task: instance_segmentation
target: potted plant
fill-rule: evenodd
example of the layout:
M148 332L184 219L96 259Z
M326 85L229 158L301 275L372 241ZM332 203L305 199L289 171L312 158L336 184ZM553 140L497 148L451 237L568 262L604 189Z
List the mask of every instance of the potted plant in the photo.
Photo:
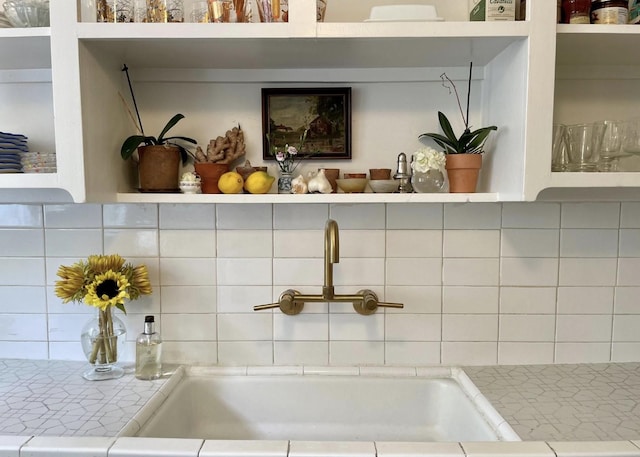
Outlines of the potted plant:
M164 136L185 116L179 113L173 116L168 122L157 137L145 135L126 63L121 70L126 73L126 75L137 118L137 124L130 110L129 114L139 134L129 136L123 143L121 147L121 157L125 160L130 159L135 151L138 151L139 192L179 192L179 180L180 162L185 163L189 157L187 150L179 142L187 142L197 145L197 141L191 138L180 136Z
M470 66L466 116L463 113L456 86L445 73L441 77L445 86L454 91L465 127L464 131L460 136L456 135L446 115L439 111L438 118L443 134L435 133L425 133L419 136L419 139L430 138L443 149L446 156L446 168L449 179L450 192L463 193L470 193L475 192L478 176L482 163L482 155L485 143L491 131L497 130L496 126L483 127L472 131L469 125L469 101L471 89L471 79L472 63Z
M173 192L178 191L180 162L185 163L189 156L186 150L178 141L182 141L197 144L196 139L180 136L165 136L171 128L185 116L181 114L176 114L169 121L157 137L143 135L132 135L123 142L121 149L121 157L125 160L131 158L134 152L138 150L138 169L141 192Z

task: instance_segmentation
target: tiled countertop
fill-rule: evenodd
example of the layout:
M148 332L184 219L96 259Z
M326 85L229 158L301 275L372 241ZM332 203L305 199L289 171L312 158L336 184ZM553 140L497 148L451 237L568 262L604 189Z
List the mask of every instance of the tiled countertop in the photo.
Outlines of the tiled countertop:
M463 369L484 395L523 440L568 441L630 440L640 438L640 364L636 363L616 364L539 365L521 366L467 367Z
M636 363L618 364L590 364L568 365L467 367L463 369L496 409L525 441L609 441L632 440L640 438L640 364ZM116 380L93 382L84 380L80 374L87 368L84 362L17 360L0 359L0 435L65 436L115 436L165 383L167 378L154 381L139 381L130 374Z
M94 436L115 436L155 393L166 382L166 378L153 381L140 381L130 374L126 374L121 379L102 381L87 381L82 378L82 374L87 368L87 362L0 359L0 435Z

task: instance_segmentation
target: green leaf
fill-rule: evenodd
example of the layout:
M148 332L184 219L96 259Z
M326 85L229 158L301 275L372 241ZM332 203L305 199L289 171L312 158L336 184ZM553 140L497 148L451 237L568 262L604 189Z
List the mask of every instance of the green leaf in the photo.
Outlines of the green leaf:
M158 141L159 145L164 143L164 139L163 138L166 133L182 119L184 118L184 115L178 113L170 119L170 120L166 125L158 137Z
M116 303L116 305L114 305L126 315L126 308L125 310L124 304L120 303Z
M151 140L149 139L156 140L154 138L141 135L135 135L127 138L122 145L121 150L121 157L125 160L129 159L132 155L135 150L142 144L146 144Z
M457 137L456 136L449 121L444 113L439 111L438 114L439 121L444 134L449 140L452 145L456 145L453 148L457 150L459 149Z
M482 147L484 143L491 131L497 130L497 127L493 126L479 129L471 133L476 137L468 143L468 148L474 150Z

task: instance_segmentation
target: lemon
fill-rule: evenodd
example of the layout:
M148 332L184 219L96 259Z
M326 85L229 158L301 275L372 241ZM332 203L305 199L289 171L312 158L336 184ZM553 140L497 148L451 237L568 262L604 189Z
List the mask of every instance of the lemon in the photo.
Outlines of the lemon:
M229 171L220 176L218 183L218 187L222 193L229 194L234 194L242 192L244 182L242 177L238 172Z
M245 190L252 194L264 194L268 192L272 185L276 177L270 176L266 171L256 171L247 177L244 186Z

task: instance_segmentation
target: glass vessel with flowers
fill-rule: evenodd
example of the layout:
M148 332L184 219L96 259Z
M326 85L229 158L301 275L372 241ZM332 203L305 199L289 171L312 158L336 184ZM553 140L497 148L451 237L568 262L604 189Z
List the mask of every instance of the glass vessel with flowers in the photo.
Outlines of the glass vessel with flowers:
M278 193L291 193L292 189L292 184L293 174L300 164L304 157L299 154L303 147L309 130L306 128L300 137L300 142L298 147L287 144L283 146L276 146L271 138L269 137L270 153L275 159L279 169L280 173L278 180Z
M445 171L446 157L444 152L438 151L430 147L424 147L417 150L412 156L411 166L412 172L411 183L414 191L420 193L434 193L443 191L445 183Z
M55 293L64 303L73 302L81 302L96 308L97 316L89 321L81 330L81 341L84 352L91 366L82 376L89 380L101 380L119 378L125 373L121 367L114 365L122 354L126 333L126 329L123 323L113 312L113 307L117 308L126 314L125 300L134 300L143 295L151 294L152 290L146 265L134 266L118 255L90 255L86 261L80 261L70 266L60 266L57 272L59 279L55 284Z

